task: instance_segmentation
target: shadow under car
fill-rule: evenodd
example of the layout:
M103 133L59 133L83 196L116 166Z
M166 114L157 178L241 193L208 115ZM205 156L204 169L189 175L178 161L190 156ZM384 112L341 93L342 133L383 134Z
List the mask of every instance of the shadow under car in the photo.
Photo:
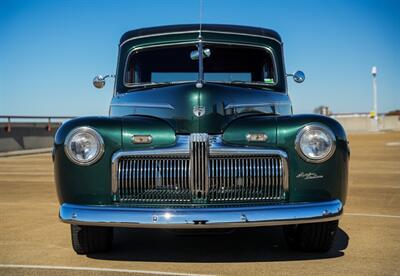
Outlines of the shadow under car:
M290 250L286 244L281 226L276 227L237 229L231 232L222 231L210 232L190 232L170 231L154 229L143 229L115 228L114 232L113 251L104 253L87 254L89 258L105 260L132 261L159 262L195 262L199 263L242 262L265 262L322 259L340 257L344 255L343 251L347 248L349 240L348 235L340 228L338 229L333 246L328 252L320 253L311 253L295 251Z

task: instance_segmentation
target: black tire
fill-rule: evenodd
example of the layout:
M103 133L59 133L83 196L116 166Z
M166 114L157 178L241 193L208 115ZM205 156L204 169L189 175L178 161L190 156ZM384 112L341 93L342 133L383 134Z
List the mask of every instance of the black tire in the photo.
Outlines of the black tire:
M75 225L71 225L71 234L72 244L73 248L77 254L85 254L92 253L109 251L112 247L113 231L113 227L84 226Z
M294 225L284 226L284 233L287 244L293 249L302 251L313 252L325 252L330 250L332 246L334 239L336 233L338 228L338 220L326 222Z

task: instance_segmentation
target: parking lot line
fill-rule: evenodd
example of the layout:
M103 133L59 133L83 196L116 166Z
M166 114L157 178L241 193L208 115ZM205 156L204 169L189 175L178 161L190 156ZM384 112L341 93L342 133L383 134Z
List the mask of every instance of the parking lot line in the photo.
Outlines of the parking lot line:
M374 217L391 218L400 218L400 215L391 215L377 214L373 214L357 213L345 213L345 215L355 216L359 216Z
M132 273L137 273L153 275L165 275L188 276L213 276L208 274L199 274L185 273L171 272L155 271L143 270L121 269L106 268L86 267L79 267L63 266L41 265L32 265L12 264L0 264L0 268L24 268L33 269L56 270L64 270L87 271L94 271L109 272Z

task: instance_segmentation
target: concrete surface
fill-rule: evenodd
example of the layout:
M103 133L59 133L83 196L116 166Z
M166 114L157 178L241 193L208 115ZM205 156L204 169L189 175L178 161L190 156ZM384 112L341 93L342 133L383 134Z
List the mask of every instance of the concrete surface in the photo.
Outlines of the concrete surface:
M290 251L285 244L279 227L235 232L229 235L178 236L165 231L149 231L130 229L118 229L116 232L113 251L106 254L94 254L87 256L76 255L71 247L69 226L58 221L57 215L58 207L53 180L52 164L50 154L46 154L0 158L0 275L120 275L130 273L137 275L175 275L205 274L223 275L400 275L399 259L400 247L400 131L391 133L359 134L350 136L351 155L350 185L348 202L333 249L325 254L302 253Z

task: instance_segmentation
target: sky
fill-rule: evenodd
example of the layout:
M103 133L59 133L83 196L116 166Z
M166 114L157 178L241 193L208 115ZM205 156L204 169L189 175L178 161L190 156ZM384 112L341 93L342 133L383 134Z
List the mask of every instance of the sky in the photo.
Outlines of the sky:
M144 1L54 0L0 0L0 115L82 116L87 115L107 115L113 87L113 80L109 80L104 89L98 90L91 85L94 75L114 73L116 68L118 44L121 34L132 29L161 25L199 23L199 0ZM203 0L203 23L212 23L247 25L274 29L280 34L284 42L286 69L289 74L299 69L306 73L306 81L299 85L288 79L289 93L296 113L312 113L314 108L326 104L334 113L369 112L372 107L372 89L371 66L378 66L378 111L385 112L400 108L400 0L330 0L284 1L253 0L239 1Z

